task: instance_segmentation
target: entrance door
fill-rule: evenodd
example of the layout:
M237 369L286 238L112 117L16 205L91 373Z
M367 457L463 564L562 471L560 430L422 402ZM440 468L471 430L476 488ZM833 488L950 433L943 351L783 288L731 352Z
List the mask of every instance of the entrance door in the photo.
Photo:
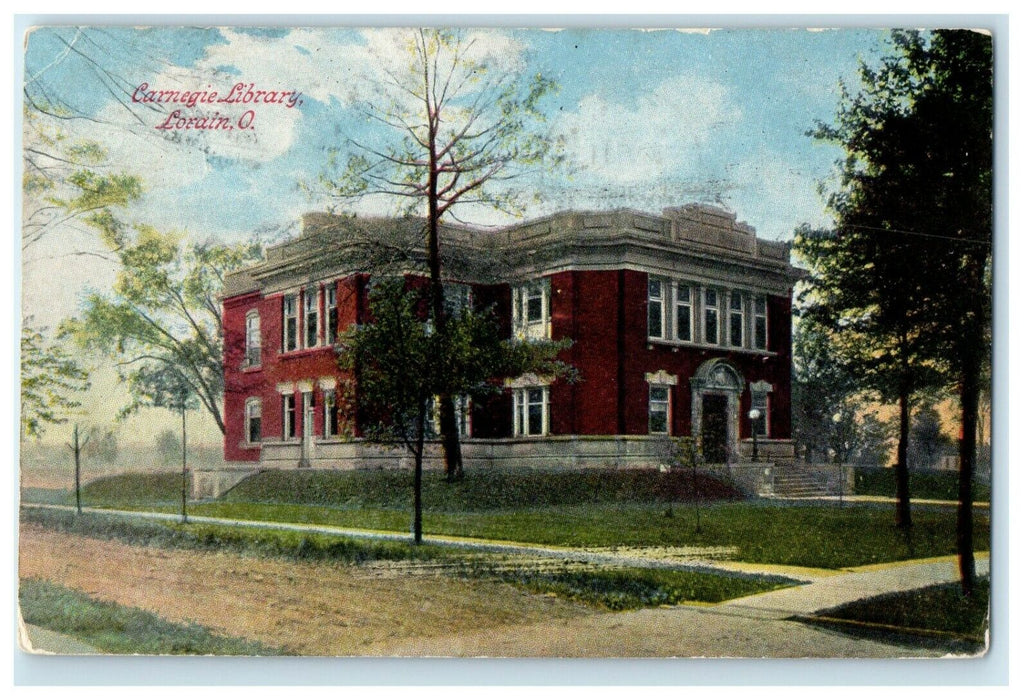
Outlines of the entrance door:
M704 461L708 463L724 463L727 458L727 397L722 394L705 394L702 398L702 418L701 422L702 436L702 453Z

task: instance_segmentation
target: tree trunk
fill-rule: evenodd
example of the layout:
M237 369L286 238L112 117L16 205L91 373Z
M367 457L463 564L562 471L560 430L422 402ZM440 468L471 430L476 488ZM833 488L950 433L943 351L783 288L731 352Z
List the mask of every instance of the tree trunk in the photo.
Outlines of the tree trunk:
M414 544L419 545L422 543L422 471L423 449L421 445L417 447L415 454L414 483L414 510L412 530Z
M447 319L445 313L440 255L439 230L440 209L439 204L435 117L431 112L427 114L430 129L429 133L427 199L428 210L427 215L427 253L430 271L433 330L442 338L447 331ZM459 479L463 476L460 449L460 442L458 438L453 397L449 394L439 396L438 415L444 456L446 477L448 481Z
M424 448L425 426L425 413L426 405L422 403L422 410L416 424L416 441L413 452L415 461L414 472L414 509L412 529L414 545L422 544L422 475Z
M186 442L187 438L186 429L185 406L181 407L182 429L182 473L181 496L181 522L185 524L187 521L187 482L188 478L187 469L187 461Z
M896 511L895 518L897 527L908 532L912 527L908 463L908 449L910 414L910 395L907 390L903 390L899 398L899 442L897 452L897 463L895 468L896 488Z
M973 531L972 482L975 465L976 431L976 421L979 386L975 376L964 376L960 388L961 432L959 450L959 501L957 519L957 543L960 575L963 595L968 596L972 594L975 581L975 564L973 548Z
M78 424L75 424L73 434L74 447L73 448L75 468L75 488L76 510L77 514L81 515L82 511L81 502L81 485L79 429Z
M964 336L959 392L961 419L961 432L959 446L959 501L957 517L957 543L961 584L964 597L972 595L975 583L975 563L973 547L973 530L972 483L976 464L977 422L979 415L979 399L982 370L988 349L985 337L986 315L985 300L988 294L977 294L972 299L969 330ZM970 282L980 289L984 287L984 271L987 261L975 258L970 265Z

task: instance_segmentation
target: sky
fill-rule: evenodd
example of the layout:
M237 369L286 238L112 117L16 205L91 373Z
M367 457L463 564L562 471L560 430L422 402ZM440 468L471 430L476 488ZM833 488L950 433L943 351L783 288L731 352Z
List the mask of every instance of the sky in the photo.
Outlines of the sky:
M842 84L855 85L860 60L875 63L886 48L887 33L877 30L740 29L683 31L493 29L472 31L477 55L522 80L540 73L554 79L558 89L543 100L544 131L565 143L568 170L523 172L525 187L542 195L520 213L529 218L567 209L599 210L626 206L652 213L691 202L714 203L735 212L765 238L788 241L799 224L828 224L819 183L833 184L839 149L805 134L820 121L834 121ZM271 237L295 234L301 214L334 204L317 182L334 148L347 149L352 142L386 143L393 132L364 115L361 106L382 97L383 72L401 59L405 30L338 28L67 27L36 27L27 38L24 58L26 90L74 115L60 124L72 137L97 142L107 151L107 168L142 177L144 195L124 213L126 219L178 231L195 240L242 240L256 233ZM75 313L86 290L111 288L114 265L87 252L103 252L92 235L74 220L23 251L23 313L49 328ZM157 127L176 125L175 110L183 120L193 116L224 117L233 130L193 130ZM198 98L229 101L189 104L147 102L149 92L176 90L202 93ZM458 213L464 220L485 225L511 223L512 217L479 207ZM365 214L395 214L397 203L374 197L351 208ZM272 92L273 104L245 102L248 90Z

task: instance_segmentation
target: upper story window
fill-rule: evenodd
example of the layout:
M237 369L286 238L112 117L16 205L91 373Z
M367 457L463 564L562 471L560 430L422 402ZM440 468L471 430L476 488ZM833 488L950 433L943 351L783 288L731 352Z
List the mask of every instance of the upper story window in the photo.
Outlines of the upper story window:
M261 398L252 398L247 400L245 408L246 441L249 443L260 443L262 434L261 427Z
M675 315L676 325L676 340L690 342L693 338L693 316L692 293L691 287L686 283L674 283L676 303Z
M653 338L664 338L666 334L665 329L666 306L665 302L666 284L662 279L650 277L648 281L648 337Z
M324 294L324 302L325 310L324 314L326 326L325 336L327 345L335 344L337 340L338 326L338 312L336 296L336 286L334 282L325 287Z
M522 436L543 436L549 434L549 387L524 387L512 389L513 405L513 435L517 437Z
M521 338L550 338L551 331L550 316L550 279L543 279L512 287L512 332L514 337Z
M296 350L298 346L298 316L297 295L293 294L288 294L283 297L283 342L282 346L284 352Z
M743 294L738 291L732 291L729 296L729 345L733 347L743 347L744 343L744 305Z
M743 349L767 350L767 296L736 289L722 289L684 280L674 280L652 275L648 279L647 304L647 339L677 343L697 343Z
M719 341L720 311L718 306L719 296L716 289L705 288L704 293L704 340L706 343L716 345Z
M753 344L756 349L764 350L768 348L767 327L767 297L764 295L757 295L754 299L754 315Z
M252 310L246 315L245 346L245 353L244 366L249 367L259 366L261 363L261 346L260 323L260 316L258 310Z
M303 297L304 303L304 348L312 348L318 345L319 318L318 305L318 294L316 289L312 288L304 291Z

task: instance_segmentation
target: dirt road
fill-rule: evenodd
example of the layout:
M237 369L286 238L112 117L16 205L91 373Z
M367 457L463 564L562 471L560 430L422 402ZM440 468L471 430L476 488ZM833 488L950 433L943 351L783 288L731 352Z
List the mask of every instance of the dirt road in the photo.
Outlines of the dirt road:
M20 576L45 578L82 591L97 598L148 610L175 622L193 621L226 634L248 638L304 655L379 655L408 640L500 626L596 615L593 609L551 597L526 594L511 586L484 581L469 582L435 574L430 570L390 565L361 567L298 563L242 557L234 554L193 552L141 547L65 534L23 524L20 547Z
M403 564L354 567L265 560L224 553L205 553L144 548L53 532L30 525L21 529L20 576L46 578L106 600L143 608L174 621L193 621L228 634L249 638L305 655L502 656L559 657L898 657L927 655L912 649L857 638L763 615L763 611L731 606L683 606L610 614L550 597L524 593L508 585L484 581L466 581L435 574L433 570Z

